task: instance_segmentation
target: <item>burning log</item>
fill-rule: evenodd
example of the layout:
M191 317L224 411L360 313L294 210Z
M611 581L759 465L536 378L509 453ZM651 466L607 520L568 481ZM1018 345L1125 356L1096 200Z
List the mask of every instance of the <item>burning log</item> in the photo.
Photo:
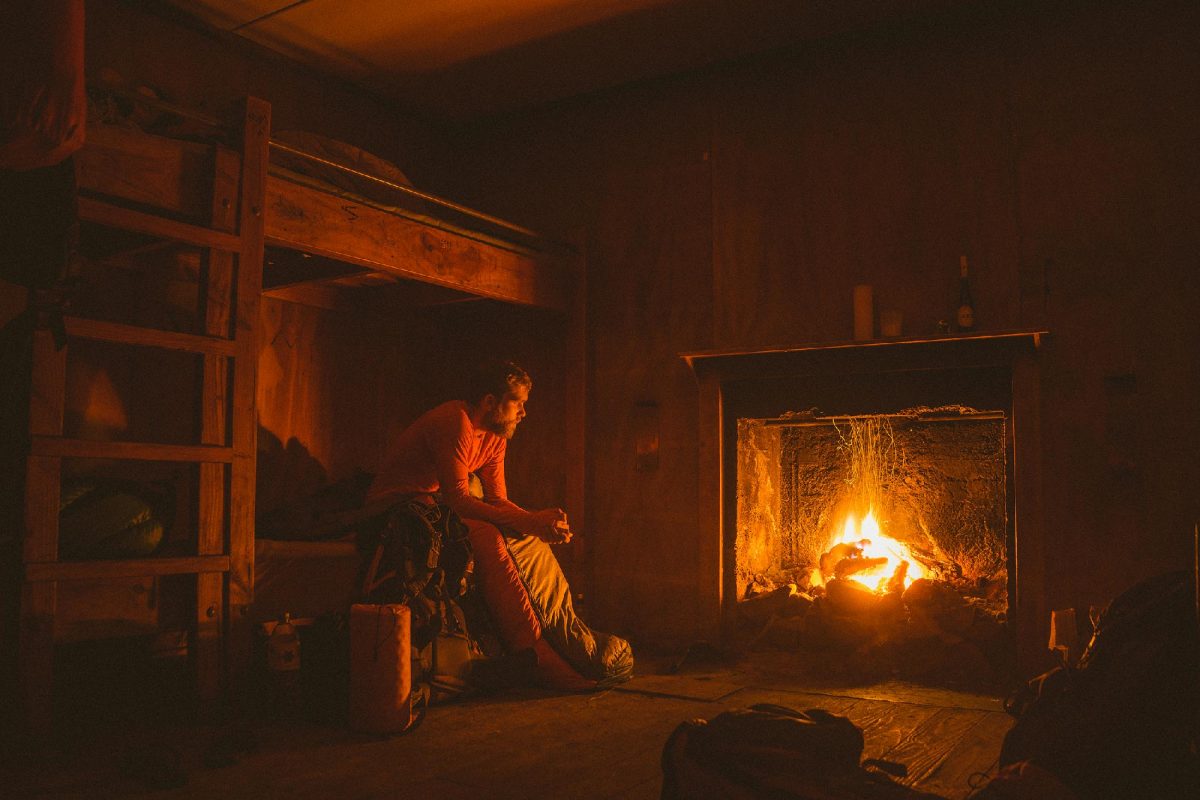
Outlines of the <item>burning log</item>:
M857 573L874 569L886 565L889 560L885 557L854 557L852 558L845 558L838 562L834 570L834 578L845 578Z
M908 561L901 561L886 584L886 593L889 595L903 595L905 588L905 582L909 565Z
M872 570L885 565L889 562L886 557L868 557L864 555L864 547L870 544L869 540L864 539L857 542L841 543L836 544L819 559L819 568L825 578L843 579L858 573Z
M836 544L819 558L819 567L822 574L826 577L835 576L838 564L844 560L862 558L866 540L855 542L845 542Z
M826 597L831 610L837 613L845 615L859 615L871 613L877 606L879 597L868 588L853 580L835 578L826 583Z

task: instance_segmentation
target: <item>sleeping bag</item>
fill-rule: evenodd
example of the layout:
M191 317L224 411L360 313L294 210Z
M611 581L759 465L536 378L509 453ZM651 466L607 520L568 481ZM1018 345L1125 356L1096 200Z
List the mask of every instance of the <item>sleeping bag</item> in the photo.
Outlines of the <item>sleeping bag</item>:
M548 544L535 537L506 532L487 522L466 520L475 561L475 568L480 587L501 641L510 652L531 649L536 656L538 677L549 687L572 690L604 689L627 680L633 675L633 657L629 643L620 637L592 631L577 615L573 606L568 582Z

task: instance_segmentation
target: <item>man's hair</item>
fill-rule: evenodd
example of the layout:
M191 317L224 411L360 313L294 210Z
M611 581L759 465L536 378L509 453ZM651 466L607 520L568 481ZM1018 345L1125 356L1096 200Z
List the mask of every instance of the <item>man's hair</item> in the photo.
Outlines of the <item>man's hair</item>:
M490 394L501 400L515 385L522 385L528 389L532 388L532 380L526 371L511 361L489 361L477 367L470 379L468 387L468 400L474 405Z

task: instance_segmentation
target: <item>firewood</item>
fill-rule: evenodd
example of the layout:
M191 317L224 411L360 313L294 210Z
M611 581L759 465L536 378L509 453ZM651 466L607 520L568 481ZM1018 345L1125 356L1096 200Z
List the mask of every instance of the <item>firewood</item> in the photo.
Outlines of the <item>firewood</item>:
M888 559L884 557L869 558L856 556L844 558L837 562L834 572L835 578L845 578L851 575L886 565Z
M875 609L879 599L870 589L855 581L846 579L834 579L827 582L826 589L828 603L834 612L845 615L853 615L869 613Z
M856 543L839 543L821 556L819 560L819 569L825 577L834 576L837 565L844 559L862 557L863 545L861 541Z
M807 614L813 606L814 602L813 597L803 592L798 592L787 597L781 612L781 617L801 617Z
M738 616L745 622L752 625L761 625L774 616L786 613L789 598L796 592L796 585L788 584L772 591L756 595L737 604Z
M904 593L904 602L910 609L914 607L950 607L962 605L965 601L961 594L947 582L922 578L914 581Z
M905 582L907 571L909 565L907 561L901 561L894 571L892 576L888 581L886 585L886 592L890 595L902 595L905 588Z

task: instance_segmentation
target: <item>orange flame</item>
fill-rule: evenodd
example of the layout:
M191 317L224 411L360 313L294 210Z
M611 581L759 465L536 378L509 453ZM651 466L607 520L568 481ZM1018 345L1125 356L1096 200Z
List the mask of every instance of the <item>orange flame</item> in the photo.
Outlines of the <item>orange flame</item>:
M926 572L903 543L883 534L871 508L860 523L853 514L847 516L841 536L833 539L827 547L826 552L839 544L863 544L862 556L866 558L887 558L886 564L847 576L875 591L882 591L902 561L908 563L904 584L906 588L916 579L925 577Z

